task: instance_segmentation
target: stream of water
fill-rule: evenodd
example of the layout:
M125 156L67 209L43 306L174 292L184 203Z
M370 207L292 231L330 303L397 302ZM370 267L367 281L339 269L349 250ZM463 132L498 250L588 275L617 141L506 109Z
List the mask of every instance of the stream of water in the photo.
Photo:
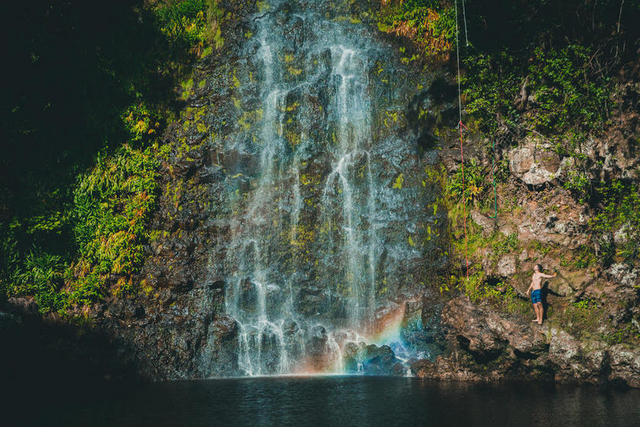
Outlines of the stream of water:
M238 324L237 373L248 376L282 374L298 372L344 372L367 368L362 354L371 342L401 348L407 358L417 350L407 350L407 343L371 338L389 328L398 328L402 314L392 314L395 324L379 322L381 310L403 312L402 298L409 298L408 285L413 286L425 250L414 243L422 240L418 225L430 220L424 210L427 201L415 189L401 189L404 175L419 167L413 140L393 132L399 111L407 104L405 82L394 82L398 89L382 88L386 84L373 79L385 66L389 52L368 34L366 26L336 17L325 17L323 1L315 3L272 0L253 17L254 27L242 54L244 65L233 70L234 100L238 116L236 130L223 138L228 177L226 185L231 219L231 231L224 263L211 268L226 271L225 310Z

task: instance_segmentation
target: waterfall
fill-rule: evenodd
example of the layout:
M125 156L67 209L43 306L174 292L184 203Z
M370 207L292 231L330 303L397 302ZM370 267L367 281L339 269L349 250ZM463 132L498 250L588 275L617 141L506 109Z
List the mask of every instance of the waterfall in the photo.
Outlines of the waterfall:
M419 189L391 189L395 176L421 169L410 140L382 129L399 127L394 123L383 125L381 117L393 116L406 104L408 88L385 96L373 70L388 58L387 48L371 38L366 26L325 16L320 2L314 8L307 3L273 0L252 19L253 27L241 53L243 67L233 70L235 117L234 131L224 133L225 197L229 205L230 229L223 263L210 267L225 274L225 313L237 321L238 333L235 349L239 375L272 375L306 371L345 372L347 353L360 352L376 332L377 311L392 304L423 268L419 261L422 253L413 246L411 235L426 219ZM379 107L382 99L389 100L384 110ZM352 370L364 370L362 360Z

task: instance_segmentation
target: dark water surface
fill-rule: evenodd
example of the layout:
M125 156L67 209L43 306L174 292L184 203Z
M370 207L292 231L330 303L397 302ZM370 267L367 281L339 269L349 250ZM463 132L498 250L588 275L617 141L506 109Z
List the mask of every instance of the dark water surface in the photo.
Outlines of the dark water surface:
M432 383L410 378L368 377L280 377L276 378L233 379L152 384L102 390L86 390L81 397L59 396L53 389L49 400L38 404L32 402L28 409L9 408L2 416L9 425L112 426L422 426L458 425L471 426L555 426L640 426L640 390L624 390L532 384L501 385L497 386Z

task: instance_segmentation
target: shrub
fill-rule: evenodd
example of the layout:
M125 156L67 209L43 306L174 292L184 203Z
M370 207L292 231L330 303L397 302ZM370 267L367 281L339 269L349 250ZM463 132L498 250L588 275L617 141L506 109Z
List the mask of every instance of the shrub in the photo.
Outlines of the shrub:
M148 238L145 226L154 206L158 160L164 148L150 148L169 121L176 117L180 103L175 102L176 82L189 78L194 57L212 53L211 43L220 48L223 42L219 24L225 15L217 0L153 0L132 4L111 1L93 26L95 10L81 1L61 2L31 2L26 15L21 4L11 27L31 36L18 39L9 56L20 76L37 83L9 91L7 98L8 111L15 116L7 133L12 146L2 163L7 179L0 179L0 298L17 295L33 296L42 311L63 310L72 305L85 305L106 296L107 285L115 283L114 292L120 294L135 290L130 278L143 262L143 248ZM60 75L59 52L74 54ZM49 37L52 33L65 34L77 41L70 46L64 37Z
M134 149L125 144L114 156L99 158L96 167L80 179L74 198L76 222L75 232L80 258L73 266L72 304L86 304L96 300L103 295L100 286L109 275L126 276L134 273L143 261L143 249L148 236L146 229L146 221L154 205L157 185L158 161L151 149Z
M568 174L568 178L563 184L564 188L570 190L579 199L581 203L584 203L587 199L591 191L591 181L587 175L583 171L570 170Z
M44 253L36 254L32 252L28 254L23 267L13 275L12 285L9 291L10 296L32 295L41 312L55 311L61 308L64 304L65 297L59 291L63 284L63 277L66 264L60 256Z
M156 14L159 19L163 32L173 41L190 47L201 53L205 50L205 45L209 43L220 49L224 42L221 33L219 21L223 16L223 11L218 5L218 0L183 0L174 2L160 2L156 8Z
M382 8L378 17L379 24L378 26L381 31L391 33L411 39L422 52L427 59L438 61L446 61L449 57L455 38L455 13L453 8L443 8L438 1L424 0L410 0L392 4Z
M618 256L622 259L629 262L637 261L639 257L640 237L640 211L638 207L640 203L640 189L635 185L617 180L609 184L601 182L595 191L594 200L597 204L598 212L590 219L589 224L595 235L605 235L622 229L627 239L618 247L612 246L613 255ZM614 242L608 242L611 246Z
M590 59L593 54L590 48L575 44L559 49L545 49L537 46L528 62L506 50L495 53L474 53L464 60L467 71L463 80L465 97L469 100L465 110L480 120L481 129L491 134L496 132L501 122L509 127L527 131L535 130L551 137L560 136L559 141L581 141L586 133L599 131L606 122L612 105L609 96L611 92L610 79L591 69ZM527 89L531 99L527 99L527 108L519 108L514 102L523 86ZM577 133L582 138L561 138L565 132ZM571 152L576 147L567 147Z
M475 159L471 159L471 161L465 163L464 168L464 176L462 168L459 168L450 178L447 184L446 191L453 197L457 199L464 199L465 202L476 202L479 198L484 190L484 172L481 166Z
M583 336L593 335L600 326L604 325L606 313L594 300L587 299L575 302L568 305L564 312L559 315L558 320L567 331L579 338Z

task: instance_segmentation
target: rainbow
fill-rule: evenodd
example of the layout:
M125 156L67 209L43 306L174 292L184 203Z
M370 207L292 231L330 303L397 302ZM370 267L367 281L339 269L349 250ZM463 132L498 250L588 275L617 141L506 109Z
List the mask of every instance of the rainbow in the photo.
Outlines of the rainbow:
M336 344L335 353L325 355L321 358L308 358L300 363L297 369L290 375L295 376L319 376L342 375L348 374L343 364L343 357L344 345L349 341L358 343L361 342L378 346L401 342L401 332L406 310L406 304L411 301L407 300L382 313L378 313L369 331L363 335L358 334L355 340L347 340L340 345Z

